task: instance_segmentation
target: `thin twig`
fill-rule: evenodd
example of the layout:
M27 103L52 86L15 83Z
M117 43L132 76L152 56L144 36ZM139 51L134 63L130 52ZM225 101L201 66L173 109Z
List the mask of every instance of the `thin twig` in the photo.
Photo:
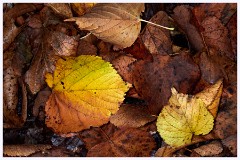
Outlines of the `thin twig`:
M140 21L148 23L162 28L170 30L174 30L174 28L171 28L160 25L152 22L141 19L139 19Z

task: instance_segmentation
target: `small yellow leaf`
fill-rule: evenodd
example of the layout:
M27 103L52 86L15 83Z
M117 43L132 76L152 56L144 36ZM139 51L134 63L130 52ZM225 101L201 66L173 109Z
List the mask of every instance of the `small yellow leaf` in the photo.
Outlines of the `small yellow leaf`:
M190 144L192 139L192 135L205 135L209 133L213 129L214 121L214 117L216 117L218 107L220 99L222 93L223 83L221 79L213 85L205 89L199 93L194 96L181 93L178 93L175 88L171 88L172 94L169 100L169 105L164 106L164 107L159 115L157 122L157 127L160 134L166 143L174 147L178 147L186 144Z
M124 48L131 46L137 38L140 32L141 27L140 16L141 12L144 11L144 4L142 3L99 3L94 6L91 11L82 16L78 17L73 17L64 21L75 21L79 28L83 30L88 30L98 38L104 41L109 42L118 46Z
M52 76L46 73L46 81L49 86L52 87L53 92L46 104L45 110L47 115L46 122L47 126L51 128L58 133L65 133L81 131L81 130L89 128L91 126L100 126L103 124L108 122L110 115L116 113L120 105L124 99L125 92L129 89L130 85L125 83L117 72L108 61L107 63L99 57L83 55L76 58L71 57L67 57L64 59L59 59L56 64L56 68Z
M203 100L204 103L206 104L207 108L211 113L214 117L216 117L220 100L222 93L223 86L223 82L221 78L220 80L218 80L215 84L210 86L202 91L196 94L195 96Z
M166 143L174 147L178 147L182 145L190 143L193 135L203 135L207 134L212 130L213 126L214 119L210 112L207 110L206 106L202 100L198 98L189 96L185 94L178 94L176 90L172 88L172 96L169 101L169 105L165 106L162 110L158 118L157 123L157 127L160 134Z

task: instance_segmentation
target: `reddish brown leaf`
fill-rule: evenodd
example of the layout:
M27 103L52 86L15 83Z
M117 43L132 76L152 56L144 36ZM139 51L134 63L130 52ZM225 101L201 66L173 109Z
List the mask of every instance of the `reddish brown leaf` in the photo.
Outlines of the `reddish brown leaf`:
M55 13L59 14L65 18L69 18L73 17L70 5L66 3L47 3L46 5L52 8L54 12L57 12Z
M13 8L12 8L5 14L4 15L4 21L17 18L17 17L29 12L30 12L41 9L43 6L42 4L38 4L24 3L19 3L15 4Z
M87 156L90 157L105 157L103 156L112 157L146 157L150 156L151 151L155 148L155 143L153 139L150 134L144 131L137 129L123 129L125 130L120 130L114 133L114 135L106 142L101 143L97 145L90 149Z
M200 67L202 79L204 79L207 83L212 84L213 84L218 80L223 77L221 76L223 75L221 69L217 63L218 62L215 62L213 58L209 57L206 52L202 52L200 55L199 67Z
M217 116L216 119L214 128L214 132L220 139L224 139L232 135L235 135L237 132L237 109L235 108L231 109L225 109L225 111L220 111Z
M82 55L95 55L96 57L97 53L97 48L92 44L91 43L84 40L80 40L78 45L77 56Z
M218 51L218 54L223 55L225 55L230 58L234 60L235 56L232 51L231 41L230 40L228 36L228 31L226 27L224 26L223 25L220 20L219 20L215 17L206 17L201 24L204 29L204 32L202 32L204 40L209 50L212 48Z
M129 105L125 104L127 105L122 105L116 114L112 115L110 118L110 122L114 124L116 126L120 128L137 128L142 126L149 122L153 121L157 118L149 114L148 108L146 106L134 105Z
M237 156L237 135L233 135L228 137L227 138L222 140L223 145L229 149L233 155L233 156Z
M118 130L117 127L110 123L109 123L99 127L94 127L90 129L85 130L79 133L79 137L84 141L87 149L89 150L96 145L100 143L105 142L112 136L114 132Z
M235 59L237 59L237 14L235 13L230 20L227 25L227 26L229 33L231 43L234 55L235 55Z
M152 55L158 54L163 55L172 54L172 43L170 38L170 34L169 30L163 29L150 24L147 24L147 25L141 34L141 38L145 46L149 51ZM162 25L167 27L171 27L170 26L171 23L169 18L165 12L160 11L150 19L151 22Z
M195 20L194 19L191 10L188 6L178 6L173 10L174 14L172 16L173 18L180 27L186 34L189 42L194 50L198 52L203 50L202 49L204 48L204 44L201 36L197 27L199 26L195 26L190 22Z
M116 69L123 79L123 80L128 82L132 84L133 82L132 73L132 69L131 67L132 63L136 61L137 60L130 55L120 55L120 56L116 58L111 62L113 65L115 69Z
M17 157L28 156L34 153L39 151L43 151L51 148L51 146L49 145L39 144L37 145L4 145L3 148L3 154L6 156Z
M203 145L199 147L194 149L195 153L196 152L203 157L206 157L215 156L221 153L223 150L222 144L218 141L212 141L211 143L204 145Z
M3 50L5 51L10 45L14 40L17 35L21 32L21 28L16 27L15 23L14 25L14 20L12 19L8 19L10 20L5 21L3 29Z
M219 19L224 23L222 24L226 24L234 13L236 12L237 8L237 4L235 3L204 3L206 4L201 4L193 9L193 11L195 15L200 23L207 17L214 16L218 19Z
M48 37L44 37L44 38L48 38L48 41L53 48L55 55L64 56L76 56L77 49L78 45L78 37L76 36L69 36L63 33L59 32L52 32Z
M142 59L150 61L152 61L152 56L149 52L145 47L145 46L142 41L141 38L138 37L137 39L132 46L129 47L124 49L125 52L132 54L134 58L138 59Z
M191 91L198 80L200 76L199 67L195 64L187 53L183 51L178 55L173 57L167 56L161 56L159 55L154 57L154 61L152 63L141 61L136 62L134 65L133 75L134 85L139 95L143 97L149 104L149 109L152 114L158 115L164 105L166 105L171 94L170 87L175 87L178 91L183 93L187 93Z

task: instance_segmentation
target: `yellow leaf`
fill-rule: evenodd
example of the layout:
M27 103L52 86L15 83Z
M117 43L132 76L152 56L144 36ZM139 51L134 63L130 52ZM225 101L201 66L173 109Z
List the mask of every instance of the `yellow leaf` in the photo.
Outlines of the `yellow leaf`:
M202 91L196 94L195 96L203 100L204 103L206 104L207 108L211 113L214 117L216 117L220 100L222 93L223 86L223 82L221 78L220 80L218 80L215 84L210 86Z
M190 144L192 139L192 135L205 135L209 133L212 129L214 124L214 117L216 117L218 107L220 99L222 92L223 84L222 80L218 80L215 84L210 86L194 96L195 95L189 95L177 92L175 88L171 88L172 94L169 100L169 105L164 106L164 107L159 115L157 122L157 127L160 134L166 143L174 147L182 146L186 144Z
M76 21L76 23L80 29L89 31L101 40L112 43L120 47L125 48L131 46L137 38L140 32L141 27L140 16L141 12L144 11L144 3L110 3L106 4L100 3L94 6L91 11L80 17L76 17L64 20L67 21Z
M125 92L129 89L130 85L125 83L117 73L110 63L103 60L99 57L83 55L76 58L70 57L63 59L59 59L56 64L56 69L51 77L48 73L46 76L46 81L49 86L52 87L53 92L46 104L45 110L47 115L46 122L47 126L51 128L58 133L65 133L81 131L81 130L89 128L91 126L100 126L103 124L108 122L111 115L117 112L119 105L124 99Z
M158 118L157 123L157 128L162 138L163 138L166 143L174 147L178 147L182 145L190 143L193 135L203 135L207 134L211 131L213 127L214 122L213 124L214 119L210 112L207 109L205 105L201 99L197 98L189 98L188 95L184 95L179 97L180 106L174 104L165 106L164 107L161 112Z

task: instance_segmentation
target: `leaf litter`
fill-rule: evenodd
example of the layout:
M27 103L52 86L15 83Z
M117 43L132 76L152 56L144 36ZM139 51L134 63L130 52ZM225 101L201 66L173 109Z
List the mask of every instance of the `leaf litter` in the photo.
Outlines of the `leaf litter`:
M4 132L14 139L15 134L21 135L26 127L34 126L42 132L36 133L32 131L31 135L39 135L50 140L42 142L52 146L50 136L57 133L70 141L55 148L48 149L43 152L36 151L30 155L25 152L32 150L26 148L18 152L14 149L12 155L4 154L5 156L146 156L237 156L235 143L237 131L236 126L237 119L236 72L236 12L236 4L232 3L213 4L189 4L185 5L153 4L131 4L134 8L129 7L129 4L58 4L50 6L46 4L22 4L4 5L4 79L3 83L4 89ZM115 73L122 79L124 84L131 83L132 87L115 105L114 114L103 121L99 119L91 120L91 116L82 121L85 126L79 127L79 118L72 118L79 113L73 112L72 101L65 95L71 95L75 91L67 92L58 89L66 85L68 81L56 83L57 77L52 82L47 75L47 82L52 88L47 87L45 80L46 72L54 74L59 59L65 60L77 59L83 55L93 57L99 56L106 61L110 62L115 69ZM207 106L208 111L214 118L214 127L197 133L207 135L192 135L191 142L173 147L169 146L165 136L157 133L156 119L160 112L164 112L166 106L171 96L171 87L175 87L178 92L188 96L188 101L184 103L188 110L193 109L191 103L202 104L199 106ZM156 24L168 27L174 26L175 30L171 31L148 24L144 26L140 17L145 17ZM31 139L29 134L24 142L40 146L39 142ZM62 119L59 125L53 120L49 126L46 117ZM62 67L59 75L65 73L65 69L74 66L73 62ZM83 99L88 98L87 103L95 103L97 99L85 95ZM194 120L190 120L192 133L197 126ZM76 147L78 136L85 144ZM81 112L85 109L92 110L92 108L82 104ZM54 117L59 111L53 108L64 110L60 116ZM104 103L96 103L99 108L104 109ZM79 25L73 23L65 22L67 17ZM4 140L4 146L9 145L10 141ZM94 113L98 116L102 115L94 109ZM97 84L94 88L103 86L93 80ZM189 115L194 119L194 114L196 110ZM177 36L187 37L185 41ZM102 23L94 23L94 18ZM176 109L180 106L171 104ZM109 27L105 24L116 24ZM51 108L51 112L47 111L47 107ZM84 23L77 22L84 19ZM107 99L103 95L100 99ZM85 73L82 68L80 73ZM97 12L97 17L93 16ZM46 97L51 94L50 98Z

